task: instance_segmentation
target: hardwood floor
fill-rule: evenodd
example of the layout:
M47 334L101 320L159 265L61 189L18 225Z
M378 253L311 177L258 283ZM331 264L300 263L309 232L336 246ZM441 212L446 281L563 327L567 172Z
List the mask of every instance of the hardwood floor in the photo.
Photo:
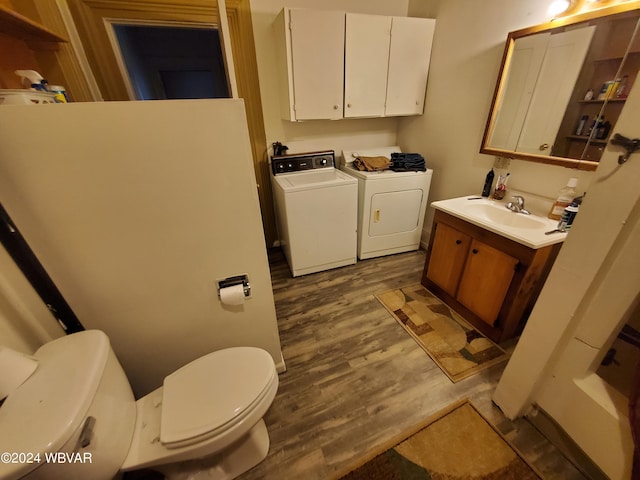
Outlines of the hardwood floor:
M419 282L424 262L424 252L420 251L361 261L354 265L293 279L281 251L270 252L273 287L282 345L287 371L281 374L278 393L265 418L271 441L269 455L263 462L239 478L243 480L266 479L300 479L309 480L330 478L392 437L403 432L459 399L468 397L478 408L547 479L581 479L586 478L524 419L510 422L490 400L505 364L495 366L454 385L376 300L375 293Z

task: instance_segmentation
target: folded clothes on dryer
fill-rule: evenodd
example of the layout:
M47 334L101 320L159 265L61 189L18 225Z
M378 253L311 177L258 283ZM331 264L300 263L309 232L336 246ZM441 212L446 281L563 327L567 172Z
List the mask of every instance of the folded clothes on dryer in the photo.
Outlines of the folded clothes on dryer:
M393 171L401 172L402 171L426 171L426 163L423 157L417 153L391 153L391 164L389 168Z
M386 170L390 168L391 162L388 157L382 156L369 157L363 156L359 156L354 159L353 164L358 170L363 171L375 171Z

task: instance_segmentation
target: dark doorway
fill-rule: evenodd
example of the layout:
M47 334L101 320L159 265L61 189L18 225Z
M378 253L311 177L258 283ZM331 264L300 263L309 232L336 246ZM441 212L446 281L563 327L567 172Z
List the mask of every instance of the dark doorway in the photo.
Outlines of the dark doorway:
M168 99L230 98L218 29L212 28L201 28L120 24L113 27L136 99L141 100Z

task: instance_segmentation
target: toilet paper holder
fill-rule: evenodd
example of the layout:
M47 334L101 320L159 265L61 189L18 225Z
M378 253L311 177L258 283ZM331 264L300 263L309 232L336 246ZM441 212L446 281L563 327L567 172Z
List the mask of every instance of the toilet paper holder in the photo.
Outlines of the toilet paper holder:
M228 277L217 282L217 292L220 297L220 289L231 287L237 285L242 285L244 293L245 298L251 297L251 288L247 273L242 275L239 275Z

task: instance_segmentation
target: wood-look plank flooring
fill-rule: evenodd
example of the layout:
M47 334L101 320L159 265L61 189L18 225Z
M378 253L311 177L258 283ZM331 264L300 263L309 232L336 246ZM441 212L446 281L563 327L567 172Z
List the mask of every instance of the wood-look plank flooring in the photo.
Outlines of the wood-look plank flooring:
M447 377L386 311L373 295L379 292L419 282L425 258L423 251L400 254L361 261L353 265L293 279L280 249L269 253L273 287L283 353L287 368L280 376L279 392L265 418L271 441L268 457L260 464L239 478L243 480L266 479L325 479L331 477L391 438L405 431L459 399L468 397L547 479L581 479L586 478L523 418L510 422L490 400L504 367L503 363L455 384Z

